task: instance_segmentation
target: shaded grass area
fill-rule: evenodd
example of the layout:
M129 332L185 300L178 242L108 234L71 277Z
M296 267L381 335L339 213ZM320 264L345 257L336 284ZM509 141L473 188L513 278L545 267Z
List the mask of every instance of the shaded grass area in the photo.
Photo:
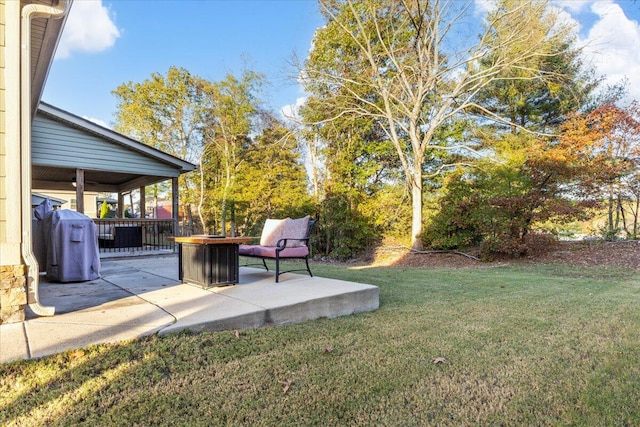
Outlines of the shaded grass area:
M379 285L381 306L376 312L263 329L155 337L114 345L99 345L38 360L0 365L0 425L266 425L394 425L640 425L640 297L640 282L634 269L574 268L558 265L490 267L454 270L419 268L348 268L320 265L313 268L315 275Z

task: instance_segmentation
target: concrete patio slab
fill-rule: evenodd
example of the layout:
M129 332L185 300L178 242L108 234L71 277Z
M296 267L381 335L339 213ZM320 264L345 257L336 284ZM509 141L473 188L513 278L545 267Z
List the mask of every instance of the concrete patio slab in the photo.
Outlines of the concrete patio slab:
M289 273L282 276L279 283L275 283L273 272L244 267L240 268L240 284L229 286L205 288L178 282L178 260L176 254L152 257L111 258L102 260L101 279L80 283L48 283L43 277L40 287L40 300L43 305L56 307L56 314L51 317L38 317L28 313L27 321L15 324L0 325L0 362L41 357L72 349L100 343L120 342L153 334L163 335L189 330L194 332L230 330L300 322L325 317L329 318L377 309L379 305L379 291L375 286Z
M30 355L29 354L28 343L25 328L25 322L1 325L0 326L0 362L22 359L28 359Z
M51 317L57 321L47 321L39 319L32 319L25 324L29 341L30 358L37 358L61 352L69 349L85 347L94 344L124 341L150 335L173 323L174 318L159 310L151 311L146 304L142 307L131 306L118 309L118 315L123 317L115 320L110 312L101 312L102 316L74 316L68 319Z

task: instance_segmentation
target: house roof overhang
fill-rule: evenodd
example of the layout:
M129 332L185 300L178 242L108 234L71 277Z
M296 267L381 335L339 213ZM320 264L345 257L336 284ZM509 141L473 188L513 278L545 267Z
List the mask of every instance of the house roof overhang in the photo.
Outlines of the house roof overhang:
M82 156L93 159L95 154L89 149L83 150L76 155L81 158L72 166L59 162L54 158L42 160L32 165L33 188L44 189L73 190L72 182L76 175L76 169L84 169L85 190L103 192L126 192L173 178L196 169L195 165L92 122L41 101L37 114L76 131L78 135L83 135L92 140L98 139L105 142L121 152L130 153L131 164L128 168L117 171L111 169L107 170L83 166ZM163 166L166 172L151 174L140 173L135 166L136 159L143 159Z
M30 43L31 51L31 79L32 83L31 92L31 98L32 114L35 114L37 108L43 92L45 84L62 31L68 15L68 12L62 19L34 18L31 23L31 39ZM21 0L22 7L32 4L37 4L56 7L60 5L60 0ZM73 0L67 0L66 2L71 8Z
M154 184L196 169L195 165L158 150L63 110L42 102L41 98L53 58L69 13L61 19L33 18L31 24L31 38L30 43L31 61L31 104L33 117L40 114L66 126L80 130L88 135L92 135L110 143L169 166L174 171L170 174L149 175L135 172L111 171L85 169L85 190L90 191L123 192ZM32 164L32 188L63 190L73 189L72 179L76 174L76 168L58 165L53 162L45 164ZM20 0L21 8L31 4L36 4L57 7L63 4L62 0ZM67 8L71 8L74 0L66 0ZM91 153L85 153L88 157Z

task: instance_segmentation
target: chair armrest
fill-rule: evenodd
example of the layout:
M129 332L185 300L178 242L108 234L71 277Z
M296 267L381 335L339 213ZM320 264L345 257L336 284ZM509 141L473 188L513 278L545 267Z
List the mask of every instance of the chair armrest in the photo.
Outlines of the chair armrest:
M304 237L306 238L283 238L279 239L276 245L277 250L280 251L286 248L287 246L287 241L292 240L299 241L305 243L305 246L308 246L310 238L308 237Z

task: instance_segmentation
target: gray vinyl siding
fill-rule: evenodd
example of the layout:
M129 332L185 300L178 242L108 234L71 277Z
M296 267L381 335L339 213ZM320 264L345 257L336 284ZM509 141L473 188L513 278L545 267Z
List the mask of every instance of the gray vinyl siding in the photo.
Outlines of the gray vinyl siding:
M36 116L32 126L32 164L36 165L77 168L91 170L99 170L155 176L175 177L179 176L179 171L173 166L152 158L146 155L105 139L41 116Z

